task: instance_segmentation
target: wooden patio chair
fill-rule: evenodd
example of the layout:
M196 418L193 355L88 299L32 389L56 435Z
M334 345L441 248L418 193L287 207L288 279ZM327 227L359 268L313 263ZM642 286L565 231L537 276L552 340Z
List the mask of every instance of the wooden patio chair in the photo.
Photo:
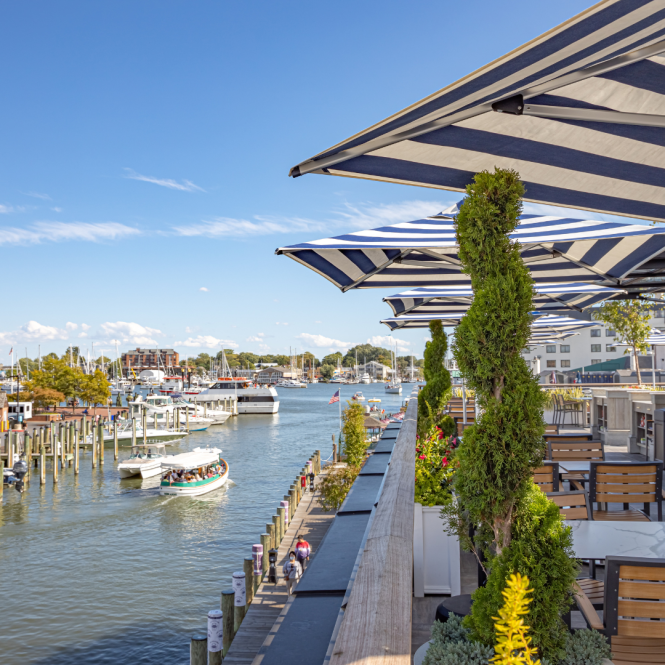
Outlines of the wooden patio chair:
M548 458L553 461L561 462L572 461L603 461L605 458L603 445L601 441L594 441L586 439L579 439L571 437L560 436L555 439L552 437L548 437ZM561 474L561 480L567 480L577 489L584 489L584 484L586 481L586 475L579 472L568 472ZM581 435L585 437L591 435Z
M665 664L665 586L665 559L631 558L608 556L606 560L606 582L604 596L604 616L602 622L590 600L579 585L574 585L575 600L589 627L604 633L610 639L614 665Z
M542 491L546 493L555 492L559 492L559 465L555 462L548 462L546 461L542 467L536 468L533 472L533 480L535 484L539 486Z
M657 519L662 522L662 483L663 461L637 462L592 462L590 466L589 483L589 495L591 503L623 503L623 510L613 511L598 508L593 510L593 520L616 521L651 521L650 508L652 503L657 503ZM630 503L643 503L643 510L630 509Z
M558 435L559 431L559 426L556 424L546 424L545 430L545 434L548 435Z

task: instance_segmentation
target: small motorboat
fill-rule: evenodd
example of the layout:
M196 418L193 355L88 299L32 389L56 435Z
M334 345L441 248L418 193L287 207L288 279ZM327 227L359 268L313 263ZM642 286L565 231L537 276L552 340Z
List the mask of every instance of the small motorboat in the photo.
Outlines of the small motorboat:
M214 490L225 484L228 478L229 466L221 457L221 450L217 448L195 448L194 450L167 458L161 462L162 478L159 491L161 495L190 496L198 496Z
M352 396L352 400L359 401L365 401L365 398L362 392L357 392Z
M161 443L153 443L151 444L141 444L132 446L130 457L126 460L118 464L118 468L121 478L128 478L134 476L139 475L143 478L148 478L160 474L162 461L170 458L165 453L165 444Z
M380 403L381 401L382 400L377 398L373 398L368 400L366 400L370 403Z

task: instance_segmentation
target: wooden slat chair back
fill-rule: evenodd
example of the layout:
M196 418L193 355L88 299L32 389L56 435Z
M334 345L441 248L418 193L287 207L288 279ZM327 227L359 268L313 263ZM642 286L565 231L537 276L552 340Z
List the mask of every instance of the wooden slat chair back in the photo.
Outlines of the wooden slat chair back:
M613 665L665 664L665 596L665 559L629 558L606 556L606 581L604 591L604 621L601 621L590 601L579 585L574 585L575 600L587 623L591 628L605 633L610 638Z
M557 424L546 424L545 430L545 434L548 435L558 435L559 431L559 425Z
M590 466L589 483L589 494L591 503L623 503L623 511L594 509L594 520L605 520L650 521L650 504L657 503L657 520L662 522L662 483L663 461L634 463L630 462L592 462ZM629 503L643 503L644 511L630 509Z
M553 461L602 461L605 459L603 446L601 441L562 441L559 437L555 440L549 438L547 442L548 444L549 459Z
M579 434L566 434L550 433L546 431L544 439L548 442L552 441L555 442L559 441L562 442L578 442L593 441L593 435L585 433ZM558 425L555 426L558 428Z
M555 491L547 493L548 498L552 501L559 507L561 515L567 520L592 520L593 518L588 493L583 491Z
M542 491L546 493L559 491L559 467L558 463L552 462L545 462L543 466L536 468L533 472L533 481Z

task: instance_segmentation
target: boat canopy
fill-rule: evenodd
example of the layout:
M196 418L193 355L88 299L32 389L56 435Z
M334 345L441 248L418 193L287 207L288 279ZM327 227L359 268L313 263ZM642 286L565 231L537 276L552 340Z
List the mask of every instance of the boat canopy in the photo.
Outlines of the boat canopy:
M195 451L195 452L182 453L162 462L162 467L164 468L188 470L219 462L219 453L213 452Z

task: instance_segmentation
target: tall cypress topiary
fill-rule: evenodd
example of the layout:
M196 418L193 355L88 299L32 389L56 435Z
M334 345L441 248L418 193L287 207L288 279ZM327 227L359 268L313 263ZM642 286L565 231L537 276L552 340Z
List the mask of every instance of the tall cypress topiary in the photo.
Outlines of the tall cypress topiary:
M545 451L543 409L545 396L521 354L529 338L534 291L532 278L519 253L519 245L508 237L518 224L524 188L516 171L496 169L494 173L483 172L476 175L473 184L467 186L467 194L457 218L457 237L463 269L470 277L474 294L473 302L457 329L453 351L460 370L475 393L480 415L476 424L467 429L457 455L460 465L454 482L457 495L472 524L485 524L491 529L490 542L497 555L510 543L513 511L532 483L531 470L540 465Z
M418 403L419 419L419 432L422 436L432 425L438 425L447 434L453 434L454 423L451 417L442 415L442 411L451 396L451 383L450 374L444 364L447 347L447 338L441 321L435 320L430 322L429 327L432 339L425 344L423 372L426 383L419 395Z

